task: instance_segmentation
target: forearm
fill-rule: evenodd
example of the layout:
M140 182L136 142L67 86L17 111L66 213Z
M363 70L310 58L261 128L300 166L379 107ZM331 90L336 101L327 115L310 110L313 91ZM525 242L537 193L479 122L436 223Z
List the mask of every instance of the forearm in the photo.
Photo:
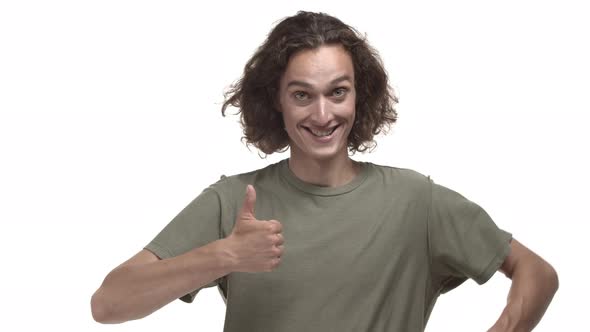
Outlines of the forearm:
M508 295L507 304L499 318L489 332L529 332L536 326L541 319L549 305L558 287L558 278L554 269L549 264L536 262L520 266L514 272L511 278L512 284Z
M174 300L231 272L232 263L225 251L222 240L218 240L178 256L146 264L123 266L112 271L106 277L101 286L92 297L92 301L97 303L101 323L120 323L145 317Z

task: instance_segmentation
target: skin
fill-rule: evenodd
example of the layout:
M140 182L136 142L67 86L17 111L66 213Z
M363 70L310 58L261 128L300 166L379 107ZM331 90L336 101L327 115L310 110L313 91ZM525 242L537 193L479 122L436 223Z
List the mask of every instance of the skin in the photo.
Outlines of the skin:
M307 182L323 186L337 186L347 183L358 174L358 165L347 156L346 140L355 118L355 106L354 73L351 59L341 46L325 46L318 49L299 52L293 56L281 81L280 100L286 128L290 138L291 156L289 166L296 176ZM106 323L118 323L144 317L193 289L198 285L202 286L234 270L228 254L228 241L223 239L171 259L161 260L151 252L144 249L112 271L91 298L92 314L96 321ZM541 319L558 288L558 275L550 264L515 239L511 243L511 251L499 269L512 281L506 305L499 318L487 332L527 332L532 330ZM321 145L310 140L302 126L320 127L330 127L335 124L341 124L340 132L329 145ZM347 75L351 79L332 84L331 80ZM308 83L308 86L295 85L287 86L294 80ZM277 243L282 244L282 236ZM135 296L127 296L130 291ZM348 89L345 94L341 88Z
M511 252L505 260L499 270L512 280L507 300L507 304L496 322L487 332L531 332L541 319L550 303L559 286L558 276L554 268L542 258L515 239L511 240Z
M340 45L327 45L311 50L302 50L292 56L280 81L279 98L280 105L278 111L283 113L285 128L289 136L290 152L289 167L297 177L308 183L330 187L343 185L352 180L359 172L358 163L349 158L347 152L347 139L355 119L355 104L354 69L351 57ZM525 332L532 331L544 314L558 288L558 277L554 268L542 258L515 239L512 239L510 253L499 269L511 280L511 286L505 307L497 321L487 332ZM321 128L329 128L340 123L339 131L329 144L321 144L314 142L304 127ZM332 81L342 77L349 77L345 80Z
M332 187L344 185L352 180L360 171L359 163L348 157L347 138L354 124L356 112L355 107L356 91L354 85L354 69L351 57L340 45L329 45L310 50L303 50L292 55L280 82L278 111L283 113L284 125L289 137L290 145L289 167L294 174L303 181L320 186ZM318 129L330 128L339 125L330 143L316 143L303 126Z

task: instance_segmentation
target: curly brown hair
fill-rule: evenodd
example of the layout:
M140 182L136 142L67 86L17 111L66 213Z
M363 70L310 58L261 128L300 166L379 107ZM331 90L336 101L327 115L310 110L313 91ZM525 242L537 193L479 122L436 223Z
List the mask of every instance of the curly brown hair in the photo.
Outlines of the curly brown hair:
M397 112L395 107L399 100L388 83L388 76L378 53L354 28L327 14L302 11L298 11L296 15L288 17L279 22L245 65L242 77L224 92L225 99L221 111L225 117L225 109L230 105L238 108L241 113L240 121L247 144L252 144L264 153L284 152L289 146L289 137L284 129L283 114L277 111L279 103L278 98L279 83L292 54L303 49L314 49L327 44L341 44L352 58L355 76L356 102L356 119L348 137L347 147L353 154L357 151L363 152L369 148L373 149L377 144L372 138L383 130L386 134L391 125L397 121Z

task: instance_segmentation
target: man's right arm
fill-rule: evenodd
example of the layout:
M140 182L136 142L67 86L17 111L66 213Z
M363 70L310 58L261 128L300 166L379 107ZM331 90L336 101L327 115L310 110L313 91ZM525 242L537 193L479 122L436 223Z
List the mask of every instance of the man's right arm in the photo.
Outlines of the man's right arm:
M107 275L99 288L93 295L91 299L91 307L93 318L98 322L106 324L120 323L145 317L156 311L174 300L232 272L234 262L226 244L228 239L220 239L189 251L181 255L161 260L145 248L132 258L116 268Z

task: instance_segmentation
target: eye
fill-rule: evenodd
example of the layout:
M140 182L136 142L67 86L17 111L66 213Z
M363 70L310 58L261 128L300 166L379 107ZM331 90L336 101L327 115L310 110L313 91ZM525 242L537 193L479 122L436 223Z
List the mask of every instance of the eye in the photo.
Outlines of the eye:
M306 97L308 96L306 92L301 91L297 91L292 95L296 98L295 99L301 100L305 100L307 99Z
M340 87L334 90L334 95L335 93L336 97L341 97L345 95L348 90L348 89L344 87Z

